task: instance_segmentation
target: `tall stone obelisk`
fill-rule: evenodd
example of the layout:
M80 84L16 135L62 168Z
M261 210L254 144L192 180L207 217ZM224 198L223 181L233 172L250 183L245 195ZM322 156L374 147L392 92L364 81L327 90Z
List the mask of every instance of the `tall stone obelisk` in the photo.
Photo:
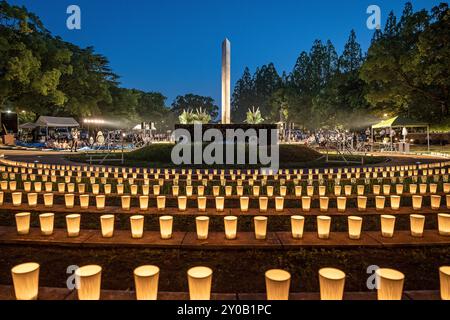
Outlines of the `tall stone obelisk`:
M231 79L230 75L231 69L231 45L230 41L226 38L222 44L222 124L230 124L231 122L230 103L231 105Z

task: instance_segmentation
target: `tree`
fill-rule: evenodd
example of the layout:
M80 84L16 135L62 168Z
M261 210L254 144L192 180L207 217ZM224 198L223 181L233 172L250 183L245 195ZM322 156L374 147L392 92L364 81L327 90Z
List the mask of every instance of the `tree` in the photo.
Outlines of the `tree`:
M254 85L253 80L248 67L246 67L242 76L236 83L231 99L232 115L232 121L238 123L244 121L246 116L246 112L253 104L255 99L254 90Z
M351 31L349 38L345 45L343 53L339 60L340 62L340 69L342 73L355 72L359 70L363 62L363 58L362 51L360 44L356 41L356 34L354 30Z
M213 98L191 94L187 94L183 96L178 96L172 104L171 110L175 115L179 116L185 111L198 109L207 112L211 117L211 119L216 119L218 115L219 108L214 102Z

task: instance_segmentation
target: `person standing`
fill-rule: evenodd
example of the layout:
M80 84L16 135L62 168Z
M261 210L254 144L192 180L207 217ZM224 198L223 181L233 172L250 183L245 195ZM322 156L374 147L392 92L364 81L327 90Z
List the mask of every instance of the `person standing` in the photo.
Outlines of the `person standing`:
M78 143L79 137L79 133L77 129L76 128L72 130L72 139L71 152L77 152Z

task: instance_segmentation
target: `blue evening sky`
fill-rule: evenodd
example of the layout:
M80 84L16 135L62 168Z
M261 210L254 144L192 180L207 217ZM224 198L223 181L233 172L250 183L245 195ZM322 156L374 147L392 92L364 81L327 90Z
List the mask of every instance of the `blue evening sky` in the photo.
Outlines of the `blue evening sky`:
M381 7L383 28L388 13L393 9L398 17L402 11L405 1L399 0L319 0L315 1L295 0L117 0L8 0L11 4L24 5L31 11L37 14L52 33L80 46L94 46L96 51L108 57L114 71L121 76L122 86L129 88L135 88L147 91L159 91L168 97L167 106L178 95L189 93L212 96L220 106L221 84L221 42L227 36L232 44L232 85L239 79L246 65L253 71L259 66L273 62L281 75L282 70L291 71L300 52L309 49L315 39L331 40L340 54L351 29L355 29L359 41L366 51L373 32L366 27L366 10L369 5L375 4ZM66 29L66 8L72 4L80 6L82 15L82 29L73 31ZM413 0L414 10L425 8L429 9L440 2L432 0Z

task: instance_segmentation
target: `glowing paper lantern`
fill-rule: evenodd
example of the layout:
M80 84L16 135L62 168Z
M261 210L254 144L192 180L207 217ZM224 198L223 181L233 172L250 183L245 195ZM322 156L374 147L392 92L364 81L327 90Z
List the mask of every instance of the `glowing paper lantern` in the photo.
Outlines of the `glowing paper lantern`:
M265 240L267 235L267 221L268 221L267 217L257 216L258 217L254 217L255 237L258 240Z
M139 201L140 209L141 211L145 211L148 210L149 198L148 196L139 196Z
M31 190L31 186L32 186L31 182L27 181L24 181L23 184L25 193L26 192L30 192Z
M341 195L342 191L342 187L338 185L337 185L335 186L334 187L334 193L336 197L339 197Z
M319 270L319 274L320 294L321 300L343 300L345 281L345 277L346 277L345 273L340 270L332 268L324 268Z
M123 195L124 193L124 185L122 184L117 184L116 187L116 191L118 195Z
M365 192L365 186L363 185L358 185L357 188L357 195L359 196L363 196Z
M418 195L414 195L412 198L413 206L413 210L418 211L422 209L422 196Z
M396 194L398 195L402 195L404 190L404 188L403 184L397 184L396 187Z
M396 211L397 210L401 209L400 208L401 197L396 195L391 195L393 196L390 196L391 209Z
M314 186L309 185L308 187L307 185L307 195L308 197L312 197L314 193Z
M268 197L259 197L259 211L263 213L266 212L267 212L268 208Z
M383 185L383 194L386 195L390 195L391 187L391 185Z
M426 184L420 184L419 189L420 194L423 195L427 193L427 191L428 185Z
M193 187L191 186L186 186L186 195L187 197L191 197L193 194Z
M202 196L197 198L198 210L201 212L205 212L206 210L207 202L207 198Z
M227 240L235 240L237 236L237 226L238 218L234 216L225 216L224 219L225 235Z
M376 210L379 211L383 211L385 207L385 197L383 196L377 196L375 200L376 202Z
M417 192L417 185L415 184L411 184L409 185L410 193L412 194L416 194Z
M203 216L201 216L196 218L196 223L197 239L200 240L205 240L208 238L209 224L209 217Z
M337 197L337 206L338 212L345 212L346 210L346 206L347 198L345 197Z
M78 193L83 194L85 193L86 186L85 184L81 184L81 183L77 185L78 191Z
M39 284L39 272L40 266L36 263L25 263L16 266L11 269L12 276L15 295L17 300L37 300L38 296Z
M309 196L305 197L302 197L302 210L305 212L309 212L311 208L311 197Z
M439 234L442 236L450 236L450 215L448 214L438 214L438 226Z
M434 183L432 184L430 184L430 192L431 194L435 194L437 193L437 189L438 185Z
M129 211L131 206L131 197L127 195L123 195L122 197L121 195L121 202L122 210Z
M27 195L28 205L31 207L35 207L37 206L38 198L38 194L36 193L28 193Z
M39 217L40 224L41 234L45 236L48 236L53 234L54 224L54 214L52 213L43 213L45 214L40 214Z
M273 196L274 188L273 186L267 186L266 189L267 197L271 197Z
M439 210L441 205L441 196L437 195L431 195L431 208L434 210Z
M424 228L425 224L425 216L421 215L413 214L414 215L410 215L410 223L411 235L414 237L423 237Z
M259 197L260 193L260 186L253 186L253 196L258 197Z
M80 227L81 215L77 214L66 215L66 222L68 237L78 237L80 232Z
M15 207L21 206L22 202L22 193L20 192L16 192L12 193L12 198L13 206L17 206Z
M327 216L318 216L317 219L317 230L319 239L329 239L331 224L331 217Z
M87 194L85 195L83 194L79 196L80 205L81 209L88 209L89 207L89 195Z
M391 215L381 215L381 228L382 236L388 238L392 238L394 234L395 227L396 217Z
M136 300L157 300L158 290L158 286L160 269L156 266L146 265L148 266L143 266L139 267L134 270L134 276L136 292Z
M134 196L138 194L138 186L134 184L130 186L130 191L132 193L130 194Z
M15 215L16 225L17 234L20 235L25 235L29 234L30 228L30 220L31 214L27 212L23 212L25 213L18 213Z
M220 186L213 186L213 195L214 197L218 197L220 194Z
M362 226L363 220L361 217L352 216L348 216L348 228L349 238L353 240L359 240L361 237Z
M115 219L114 215L103 215L100 217L101 223L101 228L102 236L105 238L112 238L114 233L114 225Z
M188 273L188 284L189 288L190 300L210 300L211 293L212 277L213 272L210 268L204 267L195 267L188 270L187 275Z
M405 278L403 274L397 270L380 268L376 271L376 275L378 278L378 287L377 294L378 300L401 300L403 291L404 278Z
M323 212L327 212L328 210L329 202L329 198L327 197L320 197L320 211Z
M289 298L290 285L291 279L291 275L287 271L276 269L266 271L265 276L266 290L267 300L271 301L280 300L288 300Z
M373 191L374 195L380 195L380 191L381 187L380 185L373 185Z
M295 186L295 196L297 197L301 197L302 193L302 186Z
M450 300L450 266L442 266L444 267L440 267L439 271L440 277L440 291L441 299L444 300Z
M240 197L240 208L241 212L248 212L249 206L249 198L247 197Z
M77 288L78 300L99 300L101 291L101 277L102 267L95 265L89 265L87 266L81 267L76 270L75 273L76 280L78 285Z
M173 221L173 217L171 216L161 216L159 219L160 227L160 231L161 239L165 240L173 238L172 237Z
M51 182L46 182L45 185L45 191L48 192L52 192L53 190L53 183Z
M283 212L284 210L284 197L276 197L275 200L275 208L277 212Z
M292 216L291 219L291 223L292 235L294 239L303 239L304 227L305 218L302 216Z
M135 215L137 216L132 216L130 217L130 221L132 237L134 239L138 239L143 237L144 223L144 216L140 215Z
M179 211L186 211L187 207L187 197L185 196L179 196L178 199L178 207Z
M224 210L224 206L225 198L223 197L216 197L215 199L216 211L219 212L223 212Z

